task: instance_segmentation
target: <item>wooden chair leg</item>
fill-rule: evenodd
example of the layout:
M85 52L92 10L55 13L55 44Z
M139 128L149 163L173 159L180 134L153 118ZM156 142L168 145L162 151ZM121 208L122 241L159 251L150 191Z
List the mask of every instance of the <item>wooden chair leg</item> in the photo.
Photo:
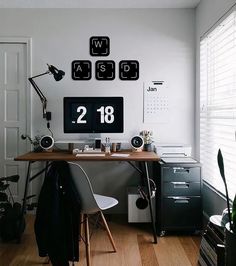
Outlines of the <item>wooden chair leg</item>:
M86 256L87 266L91 266L90 250L90 243L89 228L88 215L86 214L84 214L85 222L84 228L85 236L86 253Z
M109 228L105 218L101 210L100 212L102 219L103 222L108 235L110 241L115 252L117 252L117 250L112 236Z

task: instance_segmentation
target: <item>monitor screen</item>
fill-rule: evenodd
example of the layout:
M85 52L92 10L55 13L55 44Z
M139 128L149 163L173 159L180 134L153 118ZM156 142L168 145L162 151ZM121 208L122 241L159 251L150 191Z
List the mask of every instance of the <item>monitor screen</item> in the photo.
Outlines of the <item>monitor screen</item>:
M123 97L64 97L64 133L123 133Z

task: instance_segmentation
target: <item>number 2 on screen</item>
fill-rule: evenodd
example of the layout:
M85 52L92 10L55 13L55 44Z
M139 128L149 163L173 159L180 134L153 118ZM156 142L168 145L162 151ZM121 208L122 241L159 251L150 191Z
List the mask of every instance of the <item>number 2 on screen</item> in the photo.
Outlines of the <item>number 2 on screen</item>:
M111 106L101 106L100 108L96 110L96 111L100 113L100 123L102 124L106 123L110 124L114 122L114 108ZM85 114L86 116L87 110L85 106L80 106L77 108L77 112L79 115L77 119L77 124L86 124L88 120L84 119Z

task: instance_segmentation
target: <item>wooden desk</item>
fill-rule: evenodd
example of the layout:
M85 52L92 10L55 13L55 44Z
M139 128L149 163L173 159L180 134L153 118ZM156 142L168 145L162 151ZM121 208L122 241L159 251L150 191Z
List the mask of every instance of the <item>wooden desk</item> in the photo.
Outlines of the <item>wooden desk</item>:
M29 152L25 154L19 156L14 159L14 160L19 161L56 161L60 160L69 161L147 161L145 162L152 161L156 161L160 160L156 153L152 152L148 152L142 151L143 152L122 151L114 153L115 154L119 155L125 154L129 154L129 156L119 157L121 156L112 156L113 153L109 154L105 154L105 156L96 156L97 153L94 153L94 157L92 152L91 154L90 152L89 156L81 156L77 157L69 151L65 150L66 151L40 152Z
M22 207L22 221L26 208L26 200L28 192L28 188L29 182L35 177L30 177L31 168L31 164L37 161L45 161L48 166L48 162L55 161L125 161L129 163L137 170L144 175L147 187L149 204L151 219L153 233L154 243L157 243L156 228L153 213L149 175L148 167L147 163L160 160L156 153L152 152L143 152L145 151L140 152L124 151L116 152L116 154L121 156L116 156L112 156L113 153L102 156L96 156L96 154L88 156L82 156L77 157L69 151L58 151L48 152L29 152L23 155L18 156L13 160L20 161L28 161L28 168L25 183L24 195ZM140 162L144 164L144 171L142 171L131 162L136 162L136 161ZM123 156L121 154L129 154L129 156ZM43 171L38 172L42 173Z

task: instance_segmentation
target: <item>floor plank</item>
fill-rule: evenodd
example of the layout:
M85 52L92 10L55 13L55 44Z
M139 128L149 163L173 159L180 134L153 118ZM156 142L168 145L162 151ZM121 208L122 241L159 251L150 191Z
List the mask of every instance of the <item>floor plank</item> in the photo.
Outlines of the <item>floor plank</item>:
M128 224L125 219L118 219L113 215L111 220L108 219L108 223L117 247L117 253L113 252L112 247L105 230L100 228L93 232L91 240L91 256L92 266L178 266L193 266L197 265L200 242L200 236L166 236L159 238L157 244L152 243L153 240L149 224ZM45 264L48 258L39 258L33 229L34 221L34 215L27 215L27 225L20 244L12 243L0 243L0 266L43 266L51 264ZM85 247L82 241L80 243L80 261L74 264L76 266L86 266L85 251Z
M143 235L138 235L137 238L138 238L139 248L140 253L142 262L142 266L156 265L157 266L159 265L157 259L154 248L154 244L150 244L152 243Z
M199 250L199 246L197 247L193 239L186 236L182 236L180 237L179 238L180 242L185 251L186 254L188 258L191 263L191 265L197 265L197 262L198 256L195 255L198 254Z

